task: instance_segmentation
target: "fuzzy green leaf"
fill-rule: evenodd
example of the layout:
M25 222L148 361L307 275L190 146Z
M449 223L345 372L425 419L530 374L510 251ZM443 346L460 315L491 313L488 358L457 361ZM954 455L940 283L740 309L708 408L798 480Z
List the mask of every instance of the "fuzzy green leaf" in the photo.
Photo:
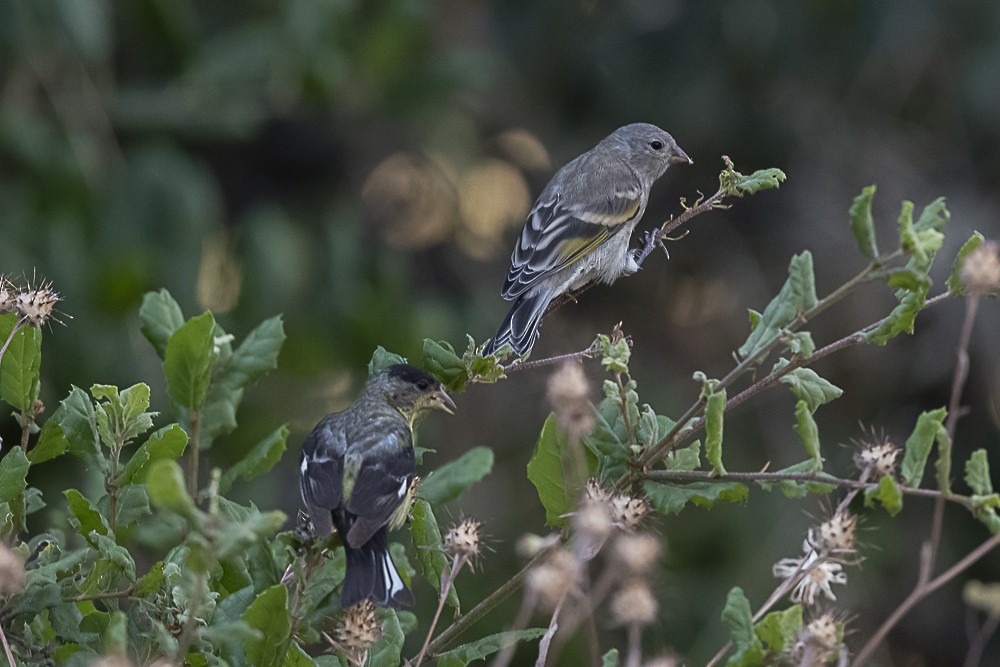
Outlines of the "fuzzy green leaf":
M30 462L34 465L56 458L66 452L70 446L60 426L54 420L50 419L42 425L37 442L29 451L27 457Z
M425 500L418 498L414 503L412 512L413 520L410 529L411 538L416 551L422 577L440 594L443 573L450 571L450 567L447 559L442 550L442 536L432 509L429 503ZM457 592L452 584L448 592L447 601L456 610L460 608Z
M680 484L663 483L651 481L646 481L643 486L645 494L653 508L663 515L679 513L689 501L702 508L710 508L718 502L745 502L749 496L749 490L744 484L733 482L695 482Z
M729 630L735 650L727 664L732 665L749 665L760 664L764 654L763 645L754 630L750 604L741 588L735 586L728 594L727 601L721 616L723 622Z
M219 484L219 493L226 493L236 479L241 478L249 480L272 469L280 460L286 449L286 443L289 432L287 425L282 425L263 439L248 452L243 458L228 469L223 475Z
M900 489L894 478L888 475L881 477L877 486L870 486L865 491L865 502L866 506L873 507L875 500L882 505L891 516L895 516L902 510L903 502L903 497Z
M288 599L287 588L282 584L276 584L260 593L243 614L241 618L249 627L259 632L261 636L248 639L245 644L245 654L248 662L257 667L277 667L284 664L285 643L291 631L291 620L287 609Z
M984 237L980 232L976 231L963 245L958 252L953 262L949 277L946 282L949 293L957 296L964 295L966 291L961 275L963 267L967 259L975 250L979 248L984 241Z
M69 453L81 458L89 464L100 467L106 465L99 443L96 427L96 419L92 402L86 392L74 386L67 397L62 402L49 421L58 425L67 441Z
M374 352L371 359L368 364L368 375L370 377L393 365L408 363L406 358L394 353L389 352L379 345Z
M438 379L451 391L459 392L464 391L469 378L463 358L457 354L451 344L445 341L436 341L429 339L423 339L423 366Z
M747 339L738 351L741 358L748 358L770 345L781 333L783 329L791 324L803 312L813 307L817 302L812 256L808 250L793 257L789 266L787 279L779 292L764 310L757 325L752 330Z
M875 329L865 334L865 340L880 345L884 345L890 340L901 333L913 333L916 317L923 308L932 282L929 277L924 276L922 283L914 289L908 289L903 292L899 304L878 325Z
M806 400L801 399L797 402L795 411L796 421L794 428L800 439L808 456L809 456L821 466L822 458L820 450L820 443L817 425L812 415L812 412Z
M530 628L526 630L503 632L487 636L452 649L440 655L437 659L437 667L465 667L471 662L482 660L493 654L518 642L529 641L542 637L547 630L543 628Z
M24 493L27 486L26 476L30 466L28 459L20 447L14 445L0 461L0 503L9 503Z
M780 378L780 382L788 385L797 399L805 401L810 412L815 412L818 407L838 398L843 394L843 390L823 378L810 368L796 368ZM776 373L789 364L788 360L780 359L771 370Z
M244 388L252 383L265 373L276 368L280 351L286 338L284 331L282 317L278 315L264 321L248 334L228 359L224 367L219 370L218 381L229 388Z
M370 657L365 667L397 667L404 663L401 659L402 649L405 638L398 615L395 610L388 609L382 622L382 634L380 638L370 650Z
M438 505L454 499L467 488L482 479L491 472L494 460L493 451L487 447L481 446L469 450L457 459L441 466L422 481L419 487L419 495L427 500L433 505Z
M976 495L985 496L993 493L993 487L990 474L987 451L984 449L978 449L972 453L965 465L965 482Z
M618 667L619 652L617 648L611 648L602 657L602 667Z
M726 475L726 470L722 462L722 447L724 424L724 414L726 403L726 391L722 390L710 394L707 399L705 410L706 425L705 450L706 459L712 467L713 472L717 475Z
M769 653L776 654L783 653L787 647L791 647L803 625L803 611L801 605L794 605L782 611L775 611L768 614L753 627L758 637L767 647Z
M146 477L146 483L151 500L155 505L169 509L186 518L194 518L197 514L195 503L186 490L183 474L179 465L172 459L161 459L150 463Z
M689 446L683 448L671 451L666 458L665 463L665 469L672 471L678 471L689 472L701 468L700 456L701 442L697 440Z
M877 245L871 208L876 186L872 185L863 188L861 193L855 197L849 210L850 226L860 251L867 259L874 262L878 257Z
M775 168L767 168L769 169L758 170L749 175L745 175L739 174L733 183L733 187L738 194L754 194L762 190L778 188L787 178L786 174L782 170Z
M904 485L913 488L919 487L932 446L940 431L944 429L943 422L947 413L945 408L941 407L935 410L923 412L918 418L915 428L905 443L903 460L901 466L901 480Z
M40 381L41 350L42 334L38 327L25 324L14 334L0 362L0 398L22 413L33 414L35 401L38 396ZM16 325L18 320L16 316L10 313L0 315L0 347L5 342Z
M193 411L199 411L203 407L211 382L214 342L215 321L211 313L207 312L192 318L172 334L167 342L164 366L170 396L176 403Z
M188 442L188 434L176 423L159 429L150 435L147 439L133 454L119 476L119 486L145 482L150 464L161 459L176 460L182 456Z
M184 324L184 319L182 311L177 303L165 288L155 292L146 292L139 310L140 328L143 334L152 345L161 359L165 358L167 342L172 334Z
M812 481L783 480L778 482L782 492L787 498L796 499L804 497L810 493L817 494L830 494L836 489L836 484ZM818 460L811 458L775 472L789 474L812 474L822 477L832 477L821 470L822 459ZM773 490L774 482L758 482L759 486L768 491Z
M566 521L565 514L570 511L571 503L565 482L563 467L563 459L569 454L566 434L557 426L554 414L550 414L544 423L533 454L527 466L527 476L536 489L540 500L546 511L546 524L552 526L562 526Z
M69 489L64 492L71 515L70 522L81 536L91 542L91 533L106 535L110 534L110 528L101 513L76 489Z

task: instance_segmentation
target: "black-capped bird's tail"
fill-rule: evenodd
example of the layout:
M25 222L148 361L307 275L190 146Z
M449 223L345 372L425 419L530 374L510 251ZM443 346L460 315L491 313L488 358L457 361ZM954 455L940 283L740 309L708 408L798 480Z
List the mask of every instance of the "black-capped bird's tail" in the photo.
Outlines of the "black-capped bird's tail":
M524 294L517 298L496 334L486 347L484 353L486 355L492 354L508 343L513 347L515 355L519 357L529 352L537 340L543 316L553 296L549 291L545 290L532 294Z
M414 599L412 593L406 586L393 563L388 548L388 530L384 526L369 541L359 548L351 548L345 541L346 569L341 598L341 605L345 609L366 599L371 600L374 605L382 607L401 608L414 606Z

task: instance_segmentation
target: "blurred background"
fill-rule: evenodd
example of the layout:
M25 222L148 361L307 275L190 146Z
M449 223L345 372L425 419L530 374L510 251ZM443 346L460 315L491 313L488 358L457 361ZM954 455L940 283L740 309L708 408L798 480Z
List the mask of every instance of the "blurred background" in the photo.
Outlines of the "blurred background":
M354 399L377 344L419 361L422 338L445 339L464 350L466 332L481 342L493 334L508 306L498 297L513 241L534 198L557 168L623 124L643 120L666 128L696 164L672 169L654 190L642 230L680 211L678 198L714 193L724 154L743 172L779 166L788 183L692 221L688 236L648 260L641 274L592 291L547 319L534 357L579 350L620 321L635 343L632 367L643 402L676 417L698 396L690 374L724 375L748 330L746 308L762 309L781 285L792 253L813 251L821 296L864 267L847 227L847 207L864 185L878 184L874 208L883 248L894 247L896 217L903 198L922 206L944 195L953 216L932 295L941 290L953 252L976 229L995 239L1000 228L1000 3L966 1L814 2L649 0L540 2L529 0L253 0L205 3L192 0L0 0L0 271L22 282L50 279L62 297L62 322L45 333L42 398L51 409L74 385L159 381L160 362L139 331L137 309L145 291L167 287L190 316L209 308L238 339L264 318L283 312L288 336L278 370L246 394L238 432L216 444L211 463L227 465L282 422L291 424L290 450L276 471L241 488L245 499L294 514L297 445L316 420ZM791 503L754 489L749 505L686 510L654 524L669 546L657 583L663 617L645 639L648 654L675 649L692 665L703 664L726 640L719 616L729 587L742 586L756 609L773 587L772 562L799 553L805 528L825 510L817 497ZM543 532L544 513L524 471L547 410L543 369L458 395L459 415L429 419L419 434L432 468L479 444L495 449L496 471L448 509L484 521L493 549L477 574L459 582L469 607L520 567L512 542L525 531ZM954 299L920 316L916 334L881 348L849 349L815 368L846 392L816 415L831 471L850 476L851 441L873 427L901 443L920 412L946 404L964 304ZM837 593L856 650L911 589L932 505L910 498L902 517L866 512L864 564ZM729 470L777 469L804 459L795 433L792 395L777 388L726 417L726 456ZM965 656L967 615L958 580L924 602L892 633L880 665L955 665ZM980 311L956 457L983 446L1000 462L997 304L988 301ZM873 285L821 317L811 331L820 346L871 322L892 306L889 290ZM964 512L948 509L941 563L947 567L983 539L986 531ZM50 489L47 521L59 524L62 461L45 466L34 483ZM992 554L970 573L989 582L1000 577L1000 556ZM514 599L474 632L479 637L514 617ZM162 424L174 416L161 382L152 388ZM419 583L420 615L431 606L431 590ZM624 631L609 629L604 644L624 646ZM4 419L0 433L10 443L17 424ZM586 366L599 398L600 367Z

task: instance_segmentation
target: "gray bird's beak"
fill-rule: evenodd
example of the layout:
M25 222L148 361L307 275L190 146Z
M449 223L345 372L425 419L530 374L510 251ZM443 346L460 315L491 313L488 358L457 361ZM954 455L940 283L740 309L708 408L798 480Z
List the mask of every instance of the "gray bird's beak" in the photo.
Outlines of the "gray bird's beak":
M439 409L440 409L450 414L454 414L457 407L453 400L445 391L443 387L440 387L436 395L437 401Z
M693 160L678 146L674 146L673 155L667 160L671 164L678 164L682 163L693 164Z

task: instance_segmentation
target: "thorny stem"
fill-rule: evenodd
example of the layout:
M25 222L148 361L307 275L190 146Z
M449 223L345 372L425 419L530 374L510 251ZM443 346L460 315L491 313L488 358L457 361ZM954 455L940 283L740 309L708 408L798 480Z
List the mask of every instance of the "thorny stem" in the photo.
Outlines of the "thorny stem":
M923 583L919 583L910 594L900 605L884 622L859 652L852 663L852 667L862 667L866 665L872 654L885 638L891 629L918 603L924 598L963 572L995 548L1000 545L1000 532L993 535L950 568L936 578Z
M466 556L457 557L454 557L452 567L449 573L443 573L441 579L441 588L437 608L431 623L426 637L421 649L414 663L414 667L420 667L426 653L434 631L439 620L452 585L456 578L460 570L467 560Z

